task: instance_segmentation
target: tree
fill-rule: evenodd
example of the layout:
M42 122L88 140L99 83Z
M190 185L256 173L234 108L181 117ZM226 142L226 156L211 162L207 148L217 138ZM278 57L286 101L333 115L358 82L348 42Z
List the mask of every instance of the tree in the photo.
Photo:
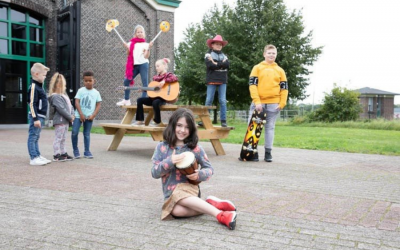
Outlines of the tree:
M227 99L230 105L247 107L250 101L250 96L248 86L249 75L253 66L263 61L263 50L266 44L274 44L278 49L277 63L286 71L289 85L289 98L293 100L302 100L306 98L305 90L309 84L307 76L311 73L307 67L312 65L321 53L321 47L313 48L311 45L312 31L303 37L304 28L300 11L289 13L282 0L255 0L251 1L237 0L236 6L232 8L225 4L220 9L215 5L203 18L201 25L191 25L187 28L184 41L180 43L176 52L176 73L180 78L182 89L189 88L194 90L189 99L199 103L204 103L206 90L205 81L205 74L204 55L207 50L206 39L214 37L217 33L230 42L223 50L230 60L230 66L228 77ZM195 67L196 74L186 68ZM187 82L188 77L192 80Z
M326 93L324 98L323 103L319 109L315 111L314 119L325 122L329 122L357 120L362 109L361 105L359 103L359 93L345 88L337 87L335 83L333 90L332 88L331 93Z
M185 33L185 42L179 44L178 47L175 51L176 74L178 75L181 86L181 90L179 100L181 102L187 102L192 106L192 102L203 103L206 97L205 74L203 54L199 51L205 51L204 40L205 34L199 25L190 24Z

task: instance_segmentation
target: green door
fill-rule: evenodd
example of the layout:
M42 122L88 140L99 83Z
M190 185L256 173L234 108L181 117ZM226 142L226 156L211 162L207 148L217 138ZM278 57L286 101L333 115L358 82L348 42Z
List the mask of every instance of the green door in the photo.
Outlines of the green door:
M0 113L2 114L0 117L0 124L22 124L27 123L27 114L26 95L27 91L26 82L26 73L27 63L23 61L13 60L8 60L0 59L0 82L2 83L0 86Z
M30 69L32 64L38 62L45 64L45 28L43 18L30 11L15 7L10 4L4 3L0 5L0 115L0 124L25 124L28 122L27 117L29 112L27 102L27 90L30 83Z

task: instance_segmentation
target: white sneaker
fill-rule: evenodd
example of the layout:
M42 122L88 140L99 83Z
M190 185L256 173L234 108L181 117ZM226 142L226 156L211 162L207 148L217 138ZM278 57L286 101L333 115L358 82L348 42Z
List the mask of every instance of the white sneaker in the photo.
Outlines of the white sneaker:
M161 125L161 123L157 123L152 120L149 125L151 127L160 127Z
M32 160L30 160L30 165L35 166L42 166L47 164L46 162L42 160L38 157L37 157Z
M119 103L118 101L116 105L119 106L127 106L131 105L131 101L129 100L121 100Z
M46 158L40 155L39 158L43 161L47 163L45 164L48 164L52 162L53 161L49 160Z
M145 126L145 125L144 121L135 121L135 122L130 125L132 126Z

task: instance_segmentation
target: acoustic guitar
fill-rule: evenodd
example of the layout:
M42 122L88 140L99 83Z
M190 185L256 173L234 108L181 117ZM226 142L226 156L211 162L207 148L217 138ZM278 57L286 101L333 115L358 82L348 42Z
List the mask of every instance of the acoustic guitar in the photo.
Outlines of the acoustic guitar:
M165 83L161 89L159 86L160 82L153 81L149 83L148 87L139 87L141 86L133 87L120 86L116 89L123 90L141 90L149 92L147 93L149 97L154 98L159 97L163 99L168 103L174 103L177 101L179 94L180 89L179 82L167 83Z

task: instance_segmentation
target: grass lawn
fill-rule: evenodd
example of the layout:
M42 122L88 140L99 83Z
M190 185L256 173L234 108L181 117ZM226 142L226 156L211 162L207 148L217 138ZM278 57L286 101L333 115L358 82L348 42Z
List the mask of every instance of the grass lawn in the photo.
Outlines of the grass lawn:
M394 155L400 155L400 131L392 130L383 130L359 128L322 127L311 127L290 125L286 123L277 123L275 130L275 134L274 147L281 147L320 150L371 154ZM247 126L246 123L228 122L229 126L234 126L235 130L231 131L228 138L221 140L224 143L242 144ZM92 133L104 133L104 131L100 126L92 129ZM263 146L264 140L264 130L259 144ZM134 136L150 136L149 134L133 135Z

